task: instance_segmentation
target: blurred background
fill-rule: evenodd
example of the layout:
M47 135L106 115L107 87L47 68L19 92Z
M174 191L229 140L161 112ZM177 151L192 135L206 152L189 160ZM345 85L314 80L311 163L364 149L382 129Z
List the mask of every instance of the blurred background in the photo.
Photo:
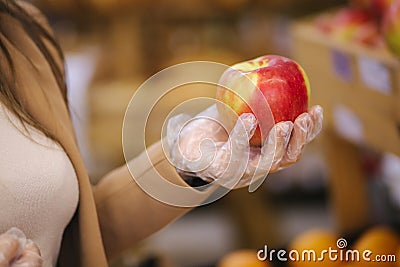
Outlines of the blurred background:
M389 50L381 34L380 21L383 14L369 2L385 3L390 1L286 0L165 0L155 1L133 0L34 0L35 4L47 15L66 54L70 102L81 150L93 183L97 183L105 173L124 163L121 138L123 117L130 99L141 84L158 71L175 64L195 60L208 60L230 65L266 54L278 54L294 58L304 67L310 78L312 90L311 104L321 104L325 110L325 122L323 132L306 150L301 160L292 167L268 176L262 187L252 194L245 188L231 192L218 202L194 210L128 251L111 265L115 267L158 266L208 267L215 266L228 254L241 249L261 249L266 245L273 249L305 245L325 247L329 244L319 238L324 234L309 234L311 230L320 229L334 240L346 236L351 246L379 224L387 227L391 237L396 236L400 223L400 80L399 59ZM386 253L400 252L397 238L391 247L384 237L378 242L367 243L370 248L387 248ZM149 126L149 143L160 139L159 128ZM171 107L166 100L161 106L161 112ZM287 266L279 262L272 262L270 266ZM319 266L331 266L321 262Z

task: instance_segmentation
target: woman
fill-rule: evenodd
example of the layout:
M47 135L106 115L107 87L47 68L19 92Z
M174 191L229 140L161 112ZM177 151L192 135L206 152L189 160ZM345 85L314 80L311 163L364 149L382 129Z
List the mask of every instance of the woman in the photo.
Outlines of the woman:
M36 8L22 1L0 0L0 123L1 131L0 146L2 150L0 164L0 232L4 232L13 227L19 228L22 232L14 229L0 236L0 266L69 266L96 267L107 266L107 260L117 256L121 251L153 233L189 210L183 207L172 206L156 200L142 191L130 174L129 169L135 169L135 180L149 180L158 175L178 185L188 187L196 194L197 190L191 187L193 180L179 174L166 158L160 142L151 146L148 151L129 162L129 168L125 165L109 173L96 187L91 186L77 146L69 114L63 55L45 18ZM321 130L322 112L321 107L315 107L308 113L302 114L295 123L285 122L277 125L277 152L273 160L273 170L295 163L300 156L303 146ZM181 137L184 156L188 156L206 138L217 140L228 140L226 133L212 131L213 123L206 120L197 120L192 123ZM253 116L246 114L240 121L247 135L243 135L242 127L235 127L231 134L232 140L249 139L257 124ZM213 168L198 175L203 180L219 178L217 170L223 163L217 160L213 164ZM232 157L239 157L234 150L225 148L219 154L229 153ZM172 147L177 143L171 142ZM176 161L182 159L177 156Z

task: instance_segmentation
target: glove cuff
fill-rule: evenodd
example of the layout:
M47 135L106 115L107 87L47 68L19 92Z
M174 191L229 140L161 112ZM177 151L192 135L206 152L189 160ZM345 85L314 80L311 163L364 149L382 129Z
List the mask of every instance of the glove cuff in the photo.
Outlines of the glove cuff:
M196 189L203 191L206 187L204 187L204 186L209 184L210 183L197 176L193 173L182 172L182 171L177 170L177 172L186 183L190 186Z

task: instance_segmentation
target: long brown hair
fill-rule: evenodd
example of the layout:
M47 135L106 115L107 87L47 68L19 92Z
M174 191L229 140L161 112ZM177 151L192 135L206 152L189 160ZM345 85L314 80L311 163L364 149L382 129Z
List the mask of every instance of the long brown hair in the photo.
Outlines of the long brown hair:
M4 38L11 43L12 42L5 33L3 16L9 16L18 21L27 35L32 40L48 62L66 103L68 107L67 92L67 88L65 78L64 67L59 67L55 59L47 48L44 41L47 40L56 50L64 65L64 57L61 49L51 32L47 30L24 8L13 0L0 0L0 55L6 59L1 61L8 65L4 68L10 70L8 74L11 77L5 77L5 73L0 73L0 100L24 125L28 124L39 130L52 139L56 140L55 136L30 114L24 104L18 96L16 88L15 68L13 59L5 44Z

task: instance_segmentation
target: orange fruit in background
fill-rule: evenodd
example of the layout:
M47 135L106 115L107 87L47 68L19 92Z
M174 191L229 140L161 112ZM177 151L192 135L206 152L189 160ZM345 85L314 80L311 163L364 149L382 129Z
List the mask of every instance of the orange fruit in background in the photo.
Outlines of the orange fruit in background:
M333 249L337 249L337 244L338 236L330 231L321 229L314 229L305 232L296 237L290 244L289 250L294 250L298 251L301 259L302 251L307 250L314 250L317 258L319 258L323 250L328 250L330 246ZM339 261L330 261L328 254L325 254L323 261L289 261L289 266L292 267L339 267L343 264Z
M371 260L375 258L375 255L397 255L400 244L400 240L396 232L389 228L384 226L379 226L370 229L367 231L357 240L352 249L355 249L359 251L362 258L363 251L368 250L372 251L373 254L370 256ZM394 262L374 262L372 261L368 262L362 261L354 264L354 266L361 266L392 267L399 266Z
M264 261L260 261L257 256L257 252L256 250L246 249L241 249L243 250L238 250L231 252L224 256L218 264L217 267L269 267L271 266L268 262Z

